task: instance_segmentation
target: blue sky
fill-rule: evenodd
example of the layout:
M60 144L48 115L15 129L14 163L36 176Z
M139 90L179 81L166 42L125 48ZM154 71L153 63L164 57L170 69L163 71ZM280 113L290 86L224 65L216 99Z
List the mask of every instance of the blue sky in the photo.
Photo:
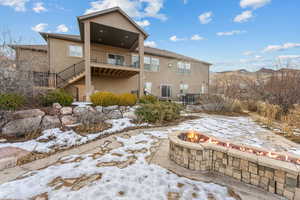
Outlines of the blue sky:
M0 0L0 19L6 19L0 21L0 31L10 30L14 38L21 38L22 43L37 44L44 42L37 32L39 31L78 34L78 28L76 17L83 14L115 6L119 6L138 22L150 35L146 44L173 51L196 58L213 63L212 71L219 71L243 68L250 70L256 70L262 67L275 67L280 65L285 67L287 62L292 67L300 66L300 0L294 0L88 0Z

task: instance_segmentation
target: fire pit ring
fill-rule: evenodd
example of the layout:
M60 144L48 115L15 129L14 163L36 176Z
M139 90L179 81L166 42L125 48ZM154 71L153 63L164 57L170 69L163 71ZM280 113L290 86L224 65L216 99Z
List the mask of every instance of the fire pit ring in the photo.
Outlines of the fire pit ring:
M174 132L169 135L170 146L169 151L169 158L177 164L187 169L199 171L208 171L214 173L218 173L232 177L248 184L254 185L272 193L284 196L291 200L300 200L300 157L288 154L284 155L273 152L269 152L268 150L245 145L238 144L228 140L222 140L194 131L180 131L178 132Z

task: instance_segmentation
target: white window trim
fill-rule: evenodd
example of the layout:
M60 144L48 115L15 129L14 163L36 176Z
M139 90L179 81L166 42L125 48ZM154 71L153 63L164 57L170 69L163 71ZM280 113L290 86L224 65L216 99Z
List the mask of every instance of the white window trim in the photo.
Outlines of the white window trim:
M84 54L83 56L83 47L81 45L77 45L71 44L72 45L68 45L68 56L70 57L83 58ZM76 48L80 47L81 51L81 55L80 56L78 55L79 56L75 55L71 55L71 51L72 53L71 49L72 47L76 47Z
M172 96L172 84L161 84L160 87L160 94L161 98L171 98ZM163 97L162 94L162 86L170 86L170 96L168 97Z

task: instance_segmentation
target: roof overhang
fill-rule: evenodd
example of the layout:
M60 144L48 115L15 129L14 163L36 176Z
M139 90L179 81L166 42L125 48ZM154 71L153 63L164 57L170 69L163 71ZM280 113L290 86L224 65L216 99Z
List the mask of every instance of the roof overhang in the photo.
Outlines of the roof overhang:
M87 20L102 16L103 15L115 12L117 12L119 13L127 19L129 23L130 23L138 30L143 34L145 39L149 36L148 33L145 32L143 28L142 28L130 17L119 7L115 7L108 9L96 12L95 12L81 16L78 16L77 18L79 26L81 38L83 41L83 26L84 28L83 22Z

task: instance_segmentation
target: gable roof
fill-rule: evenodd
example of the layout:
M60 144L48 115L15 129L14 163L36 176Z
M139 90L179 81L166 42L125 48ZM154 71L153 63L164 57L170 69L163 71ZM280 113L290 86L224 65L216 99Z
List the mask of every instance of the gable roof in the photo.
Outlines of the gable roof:
M93 18L106 14L114 12L118 12L122 15L136 28L142 33L144 34L145 38L147 38L149 36L148 33L145 32L143 28L142 28L130 17L119 7L114 7L112 8L111 8L99 11L84 15L80 16L77 17L79 25L80 27L81 21L82 21Z

